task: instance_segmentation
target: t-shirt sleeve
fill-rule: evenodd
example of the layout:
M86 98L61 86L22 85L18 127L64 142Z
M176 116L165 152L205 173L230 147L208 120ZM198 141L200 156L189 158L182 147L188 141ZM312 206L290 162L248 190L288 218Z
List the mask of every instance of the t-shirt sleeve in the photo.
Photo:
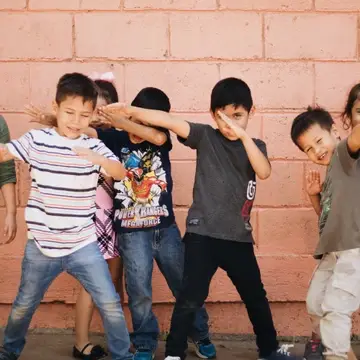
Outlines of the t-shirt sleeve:
M190 127L190 131L188 137L186 138L182 138L178 136L178 138L179 142L193 149L197 149L199 146L206 130L208 126L208 125L199 124L197 123L193 123L189 122Z
M0 187L1 187L6 184L15 183L16 183L16 177L15 164L13 160L10 161L2 163L0 163ZM10 136L8 127L5 120L1 115L0 118L0 143L5 144L9 142L10 140Z
M103 129L97 128L99 129L96 129L98 135L98 139L102 141L108 149L109 149L114 153L118 155L118 152L121 148L124 141L125 134L124 131L120 131L113 128L109 129Z
M158 129L161 131L165 133L166 137L167 138L165 143L161 146L165 148L166 148L167 151L171 151L172 149L172 142L171 138L170 131L166 129L167 130L163 129Z
M119 161L118 157L101 141L99 141L99 142L95 148L94 151L108 159L112 160ZM109 176L108 175L105 170L101 167L99 168L100 172L107 176Z
M263 141L259 139L254 139L254 141L257 146L266 158L268 159L267 148L266 143Z
M119 161L118 157L114 154L112 150L107 147L102 141L99 141L94 150L95 151L100 155L112 160L116 160Z
M359 158L359 153L352 155L350 154L347 143L347 139L345 139L341 141L337 147L336 151L340 162L345 173L349 174L352 169Z
M10 141L7 145L8 149L12 155L16 157L18 159L30 165L31 165L32 160L31 156L34 140L34 136L32 132L32 131L26 133L22 136L19 139Z

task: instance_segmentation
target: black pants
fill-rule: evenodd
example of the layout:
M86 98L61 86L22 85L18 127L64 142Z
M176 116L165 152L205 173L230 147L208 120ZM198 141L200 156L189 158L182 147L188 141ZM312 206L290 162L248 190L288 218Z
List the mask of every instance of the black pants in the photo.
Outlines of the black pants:
M178 297L172 316L170 333L167 339L166 348L166 356L179 356L182 360L185 359L185 352L187 348L187 337L191 330L195 315L197 309L203 305L208 295L211 280L219 266L225 271L235 286L245 305L257 339L257 344L261 357L265 357L278 348L277 335L275 330L269 305L261 279L261 275L254 252L253 244L222 240L190 233L187 233L184 238L185 246L185 262L183 284L183 288Z

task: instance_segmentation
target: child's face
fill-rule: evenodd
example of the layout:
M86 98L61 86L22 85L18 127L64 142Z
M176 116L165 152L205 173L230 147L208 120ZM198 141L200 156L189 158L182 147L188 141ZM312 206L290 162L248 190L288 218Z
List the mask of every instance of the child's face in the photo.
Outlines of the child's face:
M359 99L355 101L354 104L352 108L352 114L351 118L352 122L352 127L356 127L355 126L360 124L360 99Z
M69 96L59 104L54 103L54 109L56 113L57 121L57 128L59 135L74 139L78 138L89 125L89 124L94 112L93 103L90 101L85 102L81 96L75 96L71 97Z
M314 163L321 165L327 166L330 162L334 151L339 141L339 135L337 130L335 126L329 131L320 127L318 124L312 126L298 138L298 144L302 150L306 153L309 159Z
M242 106L235 107L232 105L228 105L221 109L216 109L215 114L212 112L212 116L217 125L219 130L226 139L233 141L239 139L234 132L219 116L217 112L219 110L221 111L236 123L240 127L246 130L249 119L252 115L253 109L249 112Z

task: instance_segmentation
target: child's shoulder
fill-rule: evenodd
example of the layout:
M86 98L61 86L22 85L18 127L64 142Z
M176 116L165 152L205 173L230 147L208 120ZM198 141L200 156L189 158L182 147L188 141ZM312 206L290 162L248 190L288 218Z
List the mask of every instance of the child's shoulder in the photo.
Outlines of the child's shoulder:
M42 128L40 129L32 129L30 130L26 133L23 135L28 135L33 139L40 139L49 138L53 135L53 131L55 131L51 128Z

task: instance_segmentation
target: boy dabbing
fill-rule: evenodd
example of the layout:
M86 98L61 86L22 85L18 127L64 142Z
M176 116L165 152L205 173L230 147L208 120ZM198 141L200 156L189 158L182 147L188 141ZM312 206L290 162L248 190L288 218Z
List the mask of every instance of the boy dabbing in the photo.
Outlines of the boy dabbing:
M308 176L307 189L314 207L319 214L319 225L320 239L315 252L315 257L320 261L311 281L307 297L307 308L313 324L313 332L319 336L324 347L323 354L327 360L347 359L350 347L352 320L352 314L359 308L360 300L360 196L359 188L360 172L359 156L360 144L360 126L354 127L348 138L341 141L331 116L328 112L320 108L314 109L309 108L306 112L302 113L294 120L291 131L292 140L309 158L313 162L319 165L327 166L327 172L325 180L321 188L319 176Z
M124 266L126 285L134 330L131 336L131 340L136 350L134 360L153 360L159 334L158 322L152 310L152 276L154 259L158 266L174 296L178 296L181 286L183 276L184 256L184 248L179 230L175 222L172 198L172 191L173 185L171 173L170 153L172 146L169 130L147 127L147 132L157 132L157 137L150 137L148 141L130 132L113 129L105 130L98 130L98 136L121 160L126 170L126 176L124 180L115 182L116 195L115 200L115 224L119 249ZM197 312L192 322L189 336L195 345L197 355L204 359L216 357L216 350L209 338L208 317L205 308L201 307ZM159 89L150 86L141 90L131 104L137 107L161 110L167 113L170 109L170 101L166 94ZM120 117L114 122L125 122ZM132 122L138 122L135 115Z
M40 303L46 291L56 277L65 271L77 279L90 294L101 314L107 338L109 350L113 360L129 360L134 358L129 351L130 341L119 297L112 282L108 267L98 247L94 221L95 207L95 195L100 171L116 179L124 178L125 170L114 154L99 140L82 135L84 129L88 127L94 111L98 94L93 82L81 73L65 74L58 82L54 108L57 119L57 127L30 131L18 139L6 144L0 144L0 162L16 158L29 164L32 181L30 195L26 210L26 219L28 230L28 239L22 264L22 272L19 290L11 311L5 331L3 345L0 349L0 360L16 360L20 355L25 345L25 338L33 315Z
M225 270L245 304L256 335L259 354L262 359L274 359L289 358L289 354L284 347L279 349L275 330L269 305L261 279L260 272L254 252L250 214L255 195L256 175L263 180L270 175L271 167L266 155L266 145L260 140L253 140L245 131L248 122L254 112L251 92L246 83L237 78L229 78L220 81L213 89L211 97L211 114L217 125L217 130L208 125L189 123L168 113L119 106L118 110L153 125L166 128L178 135L181 142L197 151L197 163L192 205L187 218L187 231L184 239L185 247L185 265L182 289L177 299L172 318L171 327L166 346L166 360L184 360L187 347L187 337L190 333L196 312L202 307L208 295L211 279L219 267Z

